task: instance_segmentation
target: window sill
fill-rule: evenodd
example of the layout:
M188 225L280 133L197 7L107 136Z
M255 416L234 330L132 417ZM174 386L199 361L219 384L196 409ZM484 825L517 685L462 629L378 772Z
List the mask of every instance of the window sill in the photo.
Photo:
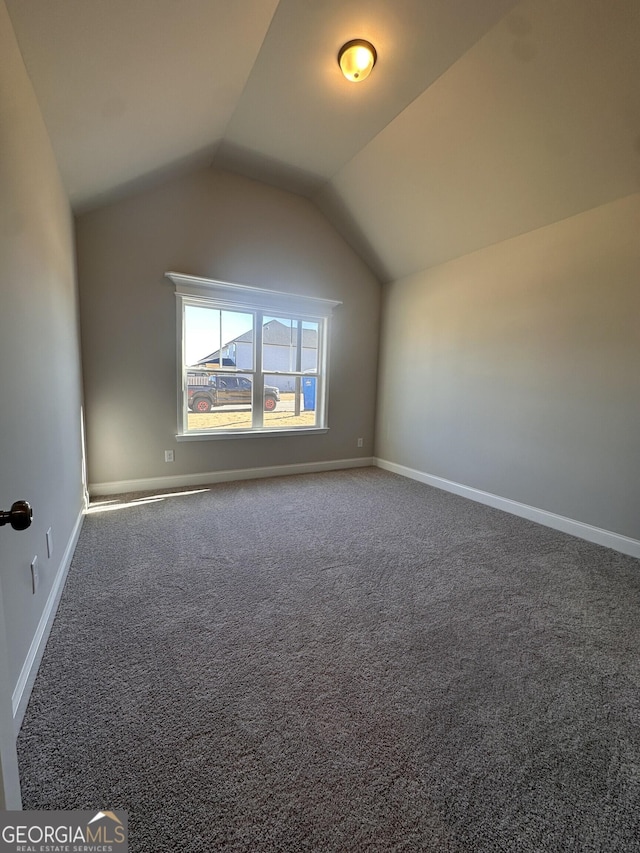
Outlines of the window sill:
M193 432L187 433L177 433L176 438L177 442L190 441L248 438L275 437L284 436L289 437L299 435L313 435L324 434L329 431L328 427L322 428L311 427L313 428L280 429L276 430L256 430L230 431L212 433L204 431L200 433Z

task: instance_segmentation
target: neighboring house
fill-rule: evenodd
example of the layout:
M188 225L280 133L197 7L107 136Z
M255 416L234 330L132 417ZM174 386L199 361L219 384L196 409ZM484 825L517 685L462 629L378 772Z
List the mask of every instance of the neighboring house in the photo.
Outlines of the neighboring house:
M275 319L270 319L263 327L263 363L266 370L283 371L296 371L297 330ZM253 365L253 331L250 330L222 346L222 351L217 350L199 360L196 364L211 367L217 367L222 353L223 363L231 363L242 369L251 369ZM301 370L306 371L315 370L317 366L318 342L317 329L303 328L302 335ZM295 377L268 374L268 383L277 387L282 391L294 391Z

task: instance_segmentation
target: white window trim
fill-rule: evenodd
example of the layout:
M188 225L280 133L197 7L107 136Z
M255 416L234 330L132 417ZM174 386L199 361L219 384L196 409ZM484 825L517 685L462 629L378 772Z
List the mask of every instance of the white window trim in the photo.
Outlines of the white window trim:
M237 284L172 272L168 272L164 275L174 283L176 295L199 296L236 306L254 307L269 311L285 311L289 313L300 313L328 318L336 307L343 303L340 301L265 289L243 284Z
M265 289L243 284L238 284L184 274L171 271L164 274L175 286L176 300L180 307L177 316L178 417L176 440L185 441L254 437L323 434L328 431L327 418L329 359L329 322L334 309L343 303L341 301ZM185 296L191 301L201 298L203 305L213 302L231 308L244 308L295 316L301 319L324 319L324 370L321 375L320 390L322 399L316 402L323 413L323 426L302 427L277 429L259 428L213 432L190 432L185 430L183 374L184 355L183 348L183 309ZM261 328L256 335L261 338Z

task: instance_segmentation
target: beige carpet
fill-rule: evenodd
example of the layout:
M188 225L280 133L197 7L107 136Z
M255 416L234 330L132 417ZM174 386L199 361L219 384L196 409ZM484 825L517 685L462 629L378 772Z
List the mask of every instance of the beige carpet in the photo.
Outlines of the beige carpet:
M636 560L377 469L358 470L227 484L146 503L128 495L87 518L19 740L25 808L123 808L128 810L132 853L172 851L463 851L632 853L640 850L640 564Z

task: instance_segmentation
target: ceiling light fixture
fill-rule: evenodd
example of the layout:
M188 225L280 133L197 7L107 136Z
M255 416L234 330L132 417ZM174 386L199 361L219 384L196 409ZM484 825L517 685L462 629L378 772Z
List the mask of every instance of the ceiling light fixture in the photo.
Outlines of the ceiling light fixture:
M345 77L352 82L360 82L368 77L376 62L377 58L377 53L373 45L367 41L360 39L354 39L343 45L338 54L338 62Z

